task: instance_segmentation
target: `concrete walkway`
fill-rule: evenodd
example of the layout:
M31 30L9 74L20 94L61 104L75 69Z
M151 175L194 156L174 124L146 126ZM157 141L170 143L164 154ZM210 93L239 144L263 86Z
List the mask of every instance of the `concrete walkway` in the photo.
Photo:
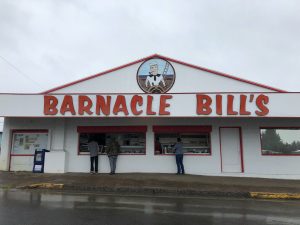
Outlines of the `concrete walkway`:
M245 197L261 197L263 194L263 198L285 198L300 199L300 180L286 180L274 179L252 178L226 177L203 176L193 175L155 174L136 173L111 175L105 174L72 173L60 174L40 174L28 172L0 172L0 188L39 188L81 191L116 192L143 194L168 194L226 196Z

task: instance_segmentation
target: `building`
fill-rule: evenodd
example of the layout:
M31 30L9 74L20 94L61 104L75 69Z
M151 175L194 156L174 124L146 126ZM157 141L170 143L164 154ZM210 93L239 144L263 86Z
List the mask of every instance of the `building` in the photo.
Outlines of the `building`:
M0 155L1 153L1 144L2 138L3 128L4 118L0 118Z
M68 172L89 172L89 155L86 142L92 137L97 140L100 147L99 171L105 173L109 172L109 164L105 153L106 145L115 137L121 145L121 154L118 158L117 173L133 172L176 173L176 168L173 147L177 137L181 137L185 151L184 161L186 173L204 175L262 177L299 179L300 175L300 108L296 103L300 97L299 93L292 93L172 59L156 54L128 64L37 94L1 94L0 116L4 116L5 120L0 159L0 169L7 171L32 171L34 149L47 148L52 152L46 153L45 172L63 173Z

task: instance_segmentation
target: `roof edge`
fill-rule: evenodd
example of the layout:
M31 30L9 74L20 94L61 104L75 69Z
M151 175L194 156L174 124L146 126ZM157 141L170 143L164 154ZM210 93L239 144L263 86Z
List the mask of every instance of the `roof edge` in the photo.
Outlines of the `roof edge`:
M121 69L146 60L152 58L156 57L164 59L173 62L190 67L217 75L232 79L246 83L260 87L268 89L274 91L283 93L287 93L287 91L259 83L245 79L237 77L221 72L220 72L203 67L197 66L192 64L186 63L182 61L171 58L157 54L153 54L153 55L148 56L120 66L92 75L88 76L89 77L82 78L66 84L58 86L40 93L38 94L48 94L54 91L62 89L87 80Z
M106 70L102 72L92 75L79 79L69 83L67 83L63 85L58 86L40 93L41 94L47 94L52 92L69 86L85 81L102 75L119 70L128 66L130 66L137 63L144 61L150 58L157 57L159 57L158 54L155 54L148 56L134 61L126 64L124 64L120 66L112 68L113 69Z
M247 83L253 85L261 87L272 90L278 92L286 93L289 91L287 91L273 87L263 84L245 79L241 78L231 75L221 72L210 69L203 67L198 66L193 64L186 63L182 61L170 58L165 56L159 55L157 55L157 56L169 61L171 61L180 64L190 67L207 72L215 74L221 76L233 79L239 81Z

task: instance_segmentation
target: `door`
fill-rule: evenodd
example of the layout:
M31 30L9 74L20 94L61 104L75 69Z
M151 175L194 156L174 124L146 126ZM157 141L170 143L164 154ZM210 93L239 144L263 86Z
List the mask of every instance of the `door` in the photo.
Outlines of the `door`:
M242 147L241 132L241 128L235 127L221 127L220 130L220 140L221 162L221 171L224 172L239 173L244 172L243 165L243 156Z

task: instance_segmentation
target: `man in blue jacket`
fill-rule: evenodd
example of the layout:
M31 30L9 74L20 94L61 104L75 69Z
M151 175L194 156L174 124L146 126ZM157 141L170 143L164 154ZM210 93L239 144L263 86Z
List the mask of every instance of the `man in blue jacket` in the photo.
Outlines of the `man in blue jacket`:
M183 162L183 152L184 154L183 148L183 144L181 140L181 138L177 138L177 142L174 147L176 159L177 169L177 174L185 174Z

